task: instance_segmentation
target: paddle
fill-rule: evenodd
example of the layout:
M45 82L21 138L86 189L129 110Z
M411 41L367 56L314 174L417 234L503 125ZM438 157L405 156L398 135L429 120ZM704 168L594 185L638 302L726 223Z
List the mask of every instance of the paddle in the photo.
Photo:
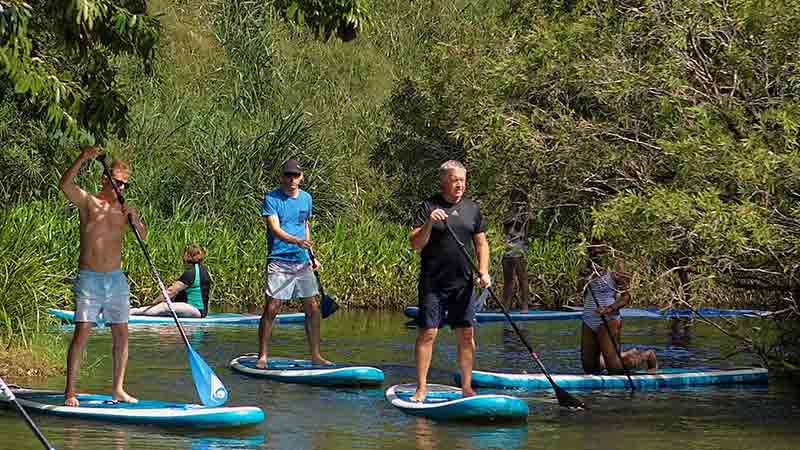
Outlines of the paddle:
M320 305L321 317L324 319L328 317L338 310L339 306L333 298L325 294L324 290L318 270L314 268L314 273L317 281L320 293ZM312 250L309 247L308 251L313 264L315 257Z
M604 315L599 314L604 325L606 329L625 373L629 382L632 392L636 390L635 384L633 383L630 372L624 362L619 348L611 330ZM593 300L598 309L600 305L596 298L590 283L587 283L585 289L589 288L588 289Z
M53 447L31 419L27 412L17 400L13 392L6 384L0 376L0 392L8 401L12 402L36 436L47 450L55 450L55 448Z
M165 286L150 257L145 244L133 222L132 217L128 213L127 220L142 250L149 267L151 274L157 282L160 291L166 302L186 346L194 384L199 397L203 404L207 406L223 406L228 398L228 391L213 371L197 352L193 349L175 311ZM96 159L102 164L104 173L109 180L121 205L124 205L125 201L105 161L105 155L99 155Z
M560 406L564 407L581 409L585 408L585 403L562 388L558 386L552 378L536 352L532 348L516 324L510 316L506 307L497 297L491 288L487 288L493 300L500 305L502 311L505 317L509 322L519 338L535 361L553 388ZM464 245L458 238L445 218L444 223L451 236L457 243L464 257L468 260L475 271L480 271L472 258L471 258Z

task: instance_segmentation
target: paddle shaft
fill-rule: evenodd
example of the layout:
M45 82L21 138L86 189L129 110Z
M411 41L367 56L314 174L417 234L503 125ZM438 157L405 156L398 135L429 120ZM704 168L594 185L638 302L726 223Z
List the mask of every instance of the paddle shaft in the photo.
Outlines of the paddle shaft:
M630 372L628 368L623 361L620 349L605 316L598 313L608 333L610 339L621 364L630 384L631 391L635 391L636 389L634 382L632 380ZM595 295L591 286L591 282L586 284L586 289L588 289L593 300L597 308L600 308L600 305Z
M307 248L308 252L310 256L311 260L312 269L315 275L319 287L320 303L325 296L324 290L319 273L317 269L313 269L314 263L316 259L314 254L311 248Z
M182 337L187 347L192 347L174 309L166 288L157 270L150 257L146 246L138 230L134 224L131 214L127 213L127 220L143 253L151 274L156 280L161 293L165 300ZM105 155L100 155L96 158L102 165L104 173L109 180L114 190L121 205L125 205L125 200L116 183L105 161Z
M557 394L565 391L557 385L540 359L538 355L533 349L526 339L517 325L511 317L505 305L497 297L492 288L487 288L494 301L499 304L504 315L529 353L537 364L542 372L546 377ZM456 242L461 251L463 256L468 260L475 271L479 273L479 269L467 251L464 244L458 238L445 218L444 223L451 236ZM560 395L558 395L560 402L561 400Z
M29 427L47 450L56 450L54 448L35 424L27 412L18 401L12 391L6 384L2 378L0 378L0 390L14 405L18 411L23 417Z

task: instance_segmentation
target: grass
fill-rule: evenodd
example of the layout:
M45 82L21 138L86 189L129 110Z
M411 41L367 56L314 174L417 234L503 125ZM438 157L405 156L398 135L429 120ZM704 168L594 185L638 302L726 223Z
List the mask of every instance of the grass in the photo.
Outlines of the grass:
M63 344L63 338L52 334L44 333L35 336L23 343L16 340L10 341L0 337L0 376L8 383L24 384L26 380L46 377L63 374L65 370L67 349Z

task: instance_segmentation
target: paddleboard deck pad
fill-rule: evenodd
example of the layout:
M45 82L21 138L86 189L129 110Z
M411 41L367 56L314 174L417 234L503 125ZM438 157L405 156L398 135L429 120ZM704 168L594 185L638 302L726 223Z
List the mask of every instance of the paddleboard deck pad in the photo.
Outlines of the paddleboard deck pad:
M13 393L20 404L28 411L79 419L85 419L121 423L198 428L225 428L255 425L263 422L265 417L263 411L257 407L207 407L202 405L174 403L150 400L142 400L134 404L114 402L111 396L90 394L77 394L81 406L75 407L64 406L64 392L18 388L12 388ZM8 408L13 408L12 403L0 397L0 404Z
M385 393L386 399L394 406L408 414L438 420L448 420L490 422L509 421L526 421L530 410L524 401L516 397L506 395L490 394L485 394L464 398L461 389L452 386L433 384L428 384L428 392L423 402L415 402L410 400L416 389L416 384L403 384L390 387Z
M266 369L256 368L257 355L250 354L237 357L230 362L231 368L242 373L288 383L293 383L326 386L357 386L380 385L384 379L384 372L376 367L341 364L327 365L317 365L308 360L297 360L282 358L269 358Z
M698 386L743 384L768 384L768 370L761 368L724 369L711 369L705 370L691 369L665 368L653 373L644 372L631 374L631 378L638 389L683 388ZM472 375L472 384L476 387L483 387L530 390L548 390L552 388L545 376L539 373L529 374L476 371ZM553 374L552 377L557 385L567 390L587 390L628 389L630 386L626 375L589 375L575 374L565 375Z
M251 325L258 324L261 318L261 315L250 315L231 313L213 313L204 318L187 318L179 317L182 324L229 325ZM172 325L175 323L172 316L158 316L132 315L129 319L128 325ZM275 320L276 323L303 323L305 320L305 313L287 313L285 314L278 314ZM73 323L74 319L74 311L49 308L48 313L66 322Z

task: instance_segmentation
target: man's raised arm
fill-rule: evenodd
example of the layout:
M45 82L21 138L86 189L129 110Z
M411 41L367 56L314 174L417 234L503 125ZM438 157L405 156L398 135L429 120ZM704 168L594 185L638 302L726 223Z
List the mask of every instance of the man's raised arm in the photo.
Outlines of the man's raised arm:
M90 160L96 157L98 153L98 147L89 147L82 150L81 154L62 176L60 180L59 186L69 201L80 208L85 208L87 204L87 200L90 195L75 183L75 179L79 173L82 166L85 161Z

